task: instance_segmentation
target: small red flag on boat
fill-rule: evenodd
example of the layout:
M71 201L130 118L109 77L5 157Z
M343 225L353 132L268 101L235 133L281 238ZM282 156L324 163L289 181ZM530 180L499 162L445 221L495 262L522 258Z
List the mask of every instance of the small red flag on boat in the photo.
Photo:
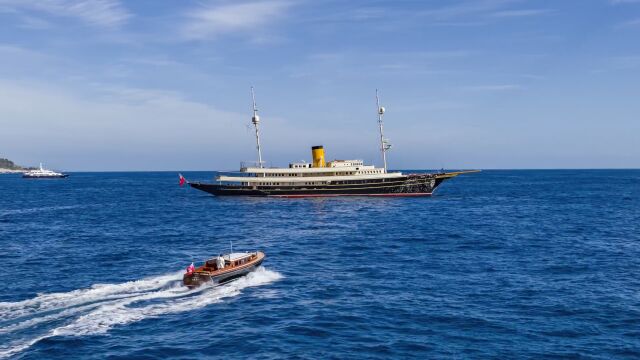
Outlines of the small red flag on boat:
M179 185L182 186L185 184L186 180L181 173L180 175L179 173Z

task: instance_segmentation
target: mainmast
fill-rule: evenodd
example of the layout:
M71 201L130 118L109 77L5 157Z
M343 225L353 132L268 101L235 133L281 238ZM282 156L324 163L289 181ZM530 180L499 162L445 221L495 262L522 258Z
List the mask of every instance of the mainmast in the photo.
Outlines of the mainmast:
M387 173L387 168L386 151L392 148L387 139L384 138L383 129L383 116L385 112L385 108L380 105L379 97L378 93L378 89L376 89L376 100L377 106L378 120L380 135L380 143L383 160L384 166L384 172Z
M253 111L252 122L255 128L256 143L257 147L258 157L258 163L260 168L264 167L263 166L262 158L261 154L261 150L259 134L259 122L260 120L258 114L258 110L256 106L254 88L252 85L251 90L251 92L253 104Z

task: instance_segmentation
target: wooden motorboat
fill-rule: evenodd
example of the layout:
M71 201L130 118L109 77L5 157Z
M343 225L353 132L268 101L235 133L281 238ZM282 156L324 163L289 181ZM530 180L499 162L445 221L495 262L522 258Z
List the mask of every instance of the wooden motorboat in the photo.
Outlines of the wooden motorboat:
M205 264L196 268L192 266L189 267L183 277L183 284L191 289L207 283L216 286L236 279L240 277L244 276L253 271L263 262L265 255L263 252L257 251L256 252L234 253L227 254L212 258L206 261Z

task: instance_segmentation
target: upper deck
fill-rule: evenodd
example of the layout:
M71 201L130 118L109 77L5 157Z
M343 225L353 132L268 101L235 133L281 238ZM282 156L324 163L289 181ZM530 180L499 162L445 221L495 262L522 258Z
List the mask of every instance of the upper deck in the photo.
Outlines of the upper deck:
M216 180L228 182L259 183L276 183L279 185L301 183L324 181L344 181L366 179L372 179L395 178L403 176L400 172L387 173L381 168L377 168L372 165L364 165L363 160L334 160L321 167L313 167L308 163L291 163L288 168L278 168L276 167L268 168L253 166L242 166L240 172L244 174L240 176L230 176L224 175L218 176Z

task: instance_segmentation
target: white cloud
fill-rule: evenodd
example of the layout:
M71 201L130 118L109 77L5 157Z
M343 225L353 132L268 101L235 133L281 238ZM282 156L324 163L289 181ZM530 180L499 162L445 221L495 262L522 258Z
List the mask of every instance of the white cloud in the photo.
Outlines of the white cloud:
M247 33L253 32L262 33L262 27L283 17L290 4L284 1L262 1L260 2L250 2L212 7L206 7L191 11L187 14L188 20L182 30L182 34L186 39L193 40L201 40L218 36L222 34L238 32Z
M132 16L118 0L82 0L78 1L68 0L0 0L0 6L4 11L19 12L39 12L54 16L74 18L90 25L104 27L117 27L122 25Z

